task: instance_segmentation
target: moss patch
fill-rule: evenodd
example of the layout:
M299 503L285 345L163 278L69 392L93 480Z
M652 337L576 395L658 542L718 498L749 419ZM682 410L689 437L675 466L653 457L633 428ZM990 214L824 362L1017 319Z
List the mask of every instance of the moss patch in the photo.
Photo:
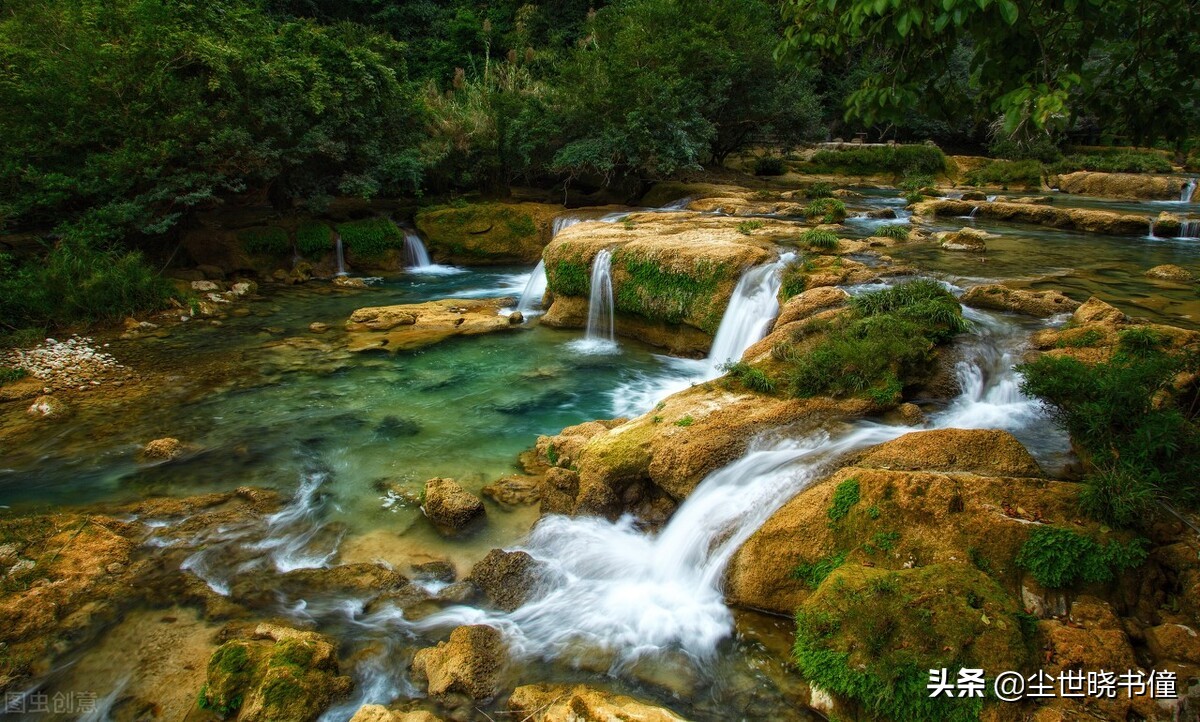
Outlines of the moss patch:
M245 229L237 233L238 239L247 252L258 255L280 256L290 251L292 246L287 233L283 228L274 226L265 226Z
M296 235L296 247L299 253L304 257L311 260L318 260L333 249L333 232L330 227L322 223L314 221L306 221L297 228Z
M400 230L390 220L382 218L371 218L339 224L337 230L342 240L344 248L360 260L374 261L382 259L388 250L403 248L404 237Z
M723 264L700 259L686 272L665 269L659 262L638 258L621 248L613 256L614 272L620 270L623 276L615 286L615 306L618 311L675 324L687 321L709 333L715 333L725 306L717 296L721 284L729 275L729 269Z
M557 262L549 263L546 267L548 291L557 295L583 297L588 297L590 293L590 272L587 266L581 261L574 261L562 260Z
M542 230L562 209L556 206L537 204L474 203L468 204L429 207L420 210L414 220L428 247L442 258L467 263L531 262L540 257L544 241L549 239Z

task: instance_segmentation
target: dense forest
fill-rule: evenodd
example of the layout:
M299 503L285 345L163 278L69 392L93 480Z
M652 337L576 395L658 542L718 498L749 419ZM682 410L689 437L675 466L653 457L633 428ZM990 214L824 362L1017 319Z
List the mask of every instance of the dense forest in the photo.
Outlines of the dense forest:
M1158 145L1186 159L1200 130L1197 102L1197 2L930 0L787 1L735 0L508 1L252 0L171 3L164 0L9 0L0 19L0 127L0 227L6 233L38 233L47 243L48 263L0 255L0 315L8 329L115 315L160 302L164 288L130 251L167 237L195 211L233 203L268 202L281 211L322 209L335 197L430 197L466 192L503 196L511 186L637 189L639 182L716 164L747 148L785 150L800 143L863 133L870 139L931 140L944 146L1016 159L1054 160L1065 143Z

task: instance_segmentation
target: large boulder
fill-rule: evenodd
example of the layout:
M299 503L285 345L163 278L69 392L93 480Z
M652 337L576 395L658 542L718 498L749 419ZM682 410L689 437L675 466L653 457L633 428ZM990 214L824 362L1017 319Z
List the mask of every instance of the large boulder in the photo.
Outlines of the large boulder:
M464 694L477 701L487 701L498 695L507 657L502 635L497 629L484 625L459 626L453 630L448 641L418 651L413 658L412 667L415 676L428 682L428 694L435 697L453 693Z
M683 722L683 718L664 708L639 701L626 696L613 694L582 685L565 685L536 684L521 686L514 690L508 701L508 710L516 719L531 722Z
M535 203L510 203L490 202L453 206L441 206L422 209L416 215L415 224L423 237L431 257L436 262L462 265L535 264L552 235L553 220L566 210L563 206Z
M1082 304L1055 290L1043 290L1013 289L1001 284L985 284L969 288L961 299L963 304L971 307L1019 313L1044 318L1075 311Z
M1147 174L1105 173L1099 172L1078 171L1049 178L1049 184L1066 193L1109 198L1137 200L1178 200L1187 180L1181 177Z
M1189 283L1195 280L1194 274L1186 269L1177 265L1169 264L1164 264L1152 268L1146 271L1144 275L1149 278L1184 283Z
M235 713L239 722L271 722L277 720L304 722L317 719L333 700L346 695L352 687L351 678L339 675L335 641L320 634L267 624L260 624L249 637L227 641L214 653L208 664L206 684L200 693L200 705L227 718Z
M986 232L975 228L964 227L958 231L941 233L937 235L942 247L947 250L975 252L981 253L986 251L986 239L991 235Z
M361 706L349 722L442 722L440 718L429 712L422 710L405 712L390 710L381 705L373 704Z
M446 299L414 304L361 308L354 311L344 326L349 333L348 346L350 351L407 351L432 345L454 336L500 332L522 328L521 323L500 312L515 305L515 298L506 297L494 299Z
M422 508L426 516L441 530L453 533L459 531L485 515L485 509L481 500L451 479L443 478L436 478L426 481L424 488L424 500Z

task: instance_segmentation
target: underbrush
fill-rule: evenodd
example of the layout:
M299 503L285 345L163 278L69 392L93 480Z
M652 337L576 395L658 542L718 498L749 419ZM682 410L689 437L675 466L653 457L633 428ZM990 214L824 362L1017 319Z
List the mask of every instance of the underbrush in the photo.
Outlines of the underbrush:
M1141 565L1146 560L1147 552L1143 540L1135 539L1127 543L1115 540L1102 544L1073 530L1046 526L1035 527L1016 556L1016 564L1031 573L1042 587L1061 588L1072 586L1075 582L1100 583L1111 581L1115 575Z
M333 239L333 233L329 226L316 221L308 221L300 225L296 232L296 248L299 254L305 258L312 260L319 260L332 249Z
M1077 171L1087 171L1117 173L1171 173L1173 168L1169 160L1160 153L1152 151L1141 151L1121 149L1097 150L1068 155L1051 167L1055 173L1067 173Z
M947 158L939 148L929 145L901 145L885 147L867 147L842 150L822 150L815 153L806 170L817 173L842 173L856 175L890 174L903 175L916 173L934 175L945 171Z
M1006 188L1010 186L1026 186L1035 187L1040 186L1043 172L1043 166L1039 161L1030 159L1016 161L998 160L990 161L980 167L967 172L965 179L967 184L975 186L1000 186Z
M372 260L381 258L388 250L402 248L404 243L404 236L394 223L384 218L371 218L340 224L337 229L345 248L360 259Z

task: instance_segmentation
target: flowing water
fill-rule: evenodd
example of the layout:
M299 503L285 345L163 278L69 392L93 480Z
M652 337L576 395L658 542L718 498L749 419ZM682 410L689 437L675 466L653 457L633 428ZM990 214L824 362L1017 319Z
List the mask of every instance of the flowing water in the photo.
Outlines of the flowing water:
M347 275L345 264L343 242L340 234L335 233L335 252L337 268L336 274L339 276L343 276Z
M405 239L403 255L406 268L413 273L425 275L451 275L463 273L467 270L453 266L440 265L432 263L425 246L419 235L413 230L403 230Z
M585 336L582 342L575 344L575 349L583 353L598 354L612 353L617 350L614 331L614 304L611 280L611 251L603 249L596 254L593 261L590 282L589 308Z

